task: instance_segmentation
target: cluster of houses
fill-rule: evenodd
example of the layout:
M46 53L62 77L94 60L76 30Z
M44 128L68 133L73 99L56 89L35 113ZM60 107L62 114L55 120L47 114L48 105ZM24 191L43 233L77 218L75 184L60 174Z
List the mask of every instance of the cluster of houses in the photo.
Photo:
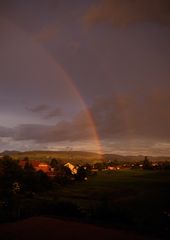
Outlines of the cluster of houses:
M40 170L47 174L49 176L55 176L54 169L55 168L51 167L49 163L43 162L36 160L29 160L29 164L33 166L32 167L37 171L41 171ZM107 167L102 167L102 169L94 164L92 167L91 171L94 172L98 172L100 170L118 170L126 168L130 168L125 165L121 166L112 166L108 165ZM70 169L70 170L73 175L76 174L77 174L78 166L76 166L69 162L67 162L64 166ZM19 164L23 169L25 166L27 162L28 164L28 161L26 160L21 160L20 159Z
M51 164L44 162L43 162L36 160L29 160L29 164L32 165L33 168L37 171L42 171L48 175L48 176L53 177L55 176L54 168L49 165ZM68 162L64 166L70 169L70 170L72 174L76 174L77 172L77 167L72 164ZM25 166L28 162L27 160L21 160L20 159L19 164L23 169Z
M109 161L106 163L105 161L105 164L101 163L97 163L93 165L91 165L91 172L94 173L98 172L99 170L104 171L113 171L138 168L143 170L144 166L142 162L131 163L113 164L113 162ZM42 171L48 175L48 176L53 177L55 176L55 171L53 167L48 163L39 161L37 160L29 160L29 164L31 164L33 168L37 171L41 170ZM76 166L69 162L67 162L64 166L70 169L70 170L73 175L77 174L77 173L79 166ZM152 169L156 169L160 168L160 164L156 162L151 162L151 165ZM24 168L26 163L28 163L28 161L26 160L21 160L20 159L19 164L22 168ZM86 168L85 166L84 169Z

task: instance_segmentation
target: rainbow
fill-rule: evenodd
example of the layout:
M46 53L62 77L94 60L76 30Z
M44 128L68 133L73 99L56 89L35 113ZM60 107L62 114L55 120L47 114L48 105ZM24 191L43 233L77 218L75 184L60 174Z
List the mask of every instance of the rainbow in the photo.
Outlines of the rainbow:
M2 22L3 22L8 25L20 32L20 33L25 35L34 46L36 50L36 47L42 54L43 57L48 59L49 64L51 64L53 68L56 72L56 76L58 70L61 72L64 77L65 82L68 87L75 97L79 104L83 110L85 114L88 125L90 128L91 135L92 137L92 141L95 146L94 148L96 152L100 153L101 154L103 153L99 135L96 128L94 120L90 111L89 111L87 106L77 87L72 79L68 74L66 71L47 50L46 48L45 48L31 36L24 30L19 26L15 24L8 19L4 19L3 17Z
M100 154L103 154L102 146L100 140L99 134L98 134L96 126L94 120L90 111L89 111L87 106L83 98L78 90L78 89L74 82L64 69L63 69L59 63L57 63L53 56L52 56L43 48L48 56L53 62L53 63L57 65L57 68L61 68L60 69L65 77L66 81L70 88L70 91L72 91L76 97L79 101L79 102L82 107L82 108L85 112L86 117L90 127L96 149L96 152Z

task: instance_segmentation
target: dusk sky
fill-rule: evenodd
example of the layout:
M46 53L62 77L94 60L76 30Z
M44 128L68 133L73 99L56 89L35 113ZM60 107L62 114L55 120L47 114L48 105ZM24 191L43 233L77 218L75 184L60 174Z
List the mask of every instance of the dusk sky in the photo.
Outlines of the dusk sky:
M75 150L98 151L127 155L170 155L170 0L0 0L0 151L9 150L65 150L71 148Z

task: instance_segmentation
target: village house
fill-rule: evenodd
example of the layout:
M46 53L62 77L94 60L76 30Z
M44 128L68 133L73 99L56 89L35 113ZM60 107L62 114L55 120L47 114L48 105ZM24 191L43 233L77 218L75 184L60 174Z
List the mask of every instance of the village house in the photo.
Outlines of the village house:
M70 169L72 174L77 174L77 167L72 164L68 162L68 164L67 162L64 166L69 168Z
M30 161L25 160L21 160L20 159L19 164L23 169L25 167L26 163L27 163L31 164L33 168L37 171L42 171L48 175L49 176L54 176L54 173L53 168L50 167L48 163L44 163L36 160L28 160Z

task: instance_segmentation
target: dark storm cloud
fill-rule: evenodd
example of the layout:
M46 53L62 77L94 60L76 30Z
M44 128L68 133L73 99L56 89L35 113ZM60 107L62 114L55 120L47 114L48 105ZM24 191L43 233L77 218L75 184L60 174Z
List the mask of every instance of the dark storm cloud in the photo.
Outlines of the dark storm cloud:
M90 133L88 129L83 131L80 129L74 126L74 124L69 122L61 122L56 125L52 126L43 125L29 124L25 124L18 126L15 130L15 134L13 139L18 141L25 140L33 140L36 142L41 143L45 142L48 143L53 142L72 141L82 140L86 139L90 137Z
M129 24L143 22L150 22L168 25L170 25L170 1L168 0L101 0L99 3L89 8L84 18L86 23L89 25L98 23L103 22L110 22L115 26L125 26Z
M155 140L168 142L170 139L170 124L169 126L170 118L170 97L169 90L163 89L154 89L149 91L145 91L145 96L140 95L140 91L127 94L118 94L113 96L97 99L90 110L92 114L99 134L102 140L116 140L132 138L135 139L155 139ZM69 141L76 141L90 138L91 133L91 129L87 121L84 113L80 113L76 117L69 121L61 121L55 125L27 124L22 124L12 129L0 127L0 133L1 137L13 137L14 140L33 140L37 142L54 142L71 140ZM58 110L56 110L56 114L58 114ZM52 117L52 115L48 117Z
M1 121L0 126L0 143L5 144L5 148L17 146L20 150L25 149L25 143L34 148L39 145L40 148L52 143L65 144L69 141L73 141L78 147L91 137L91 128L86 121L87 117L82 113L73 118L82 108L81 101L70 85L75 84L80 94L91 107L91 111L97 127L103 146L110 151L131 152L136 154L151 151L160 154L169 149L170 116L169 67L170 53L169 42L170 38L169 27L161 27L170 24L169 1L161 0L103 0L99 1L91 0L60 1L51 0L41 1L1 0L0 5L0 28L1 32L0 45L0 111ZM99 23L112 23L116 28L109 28L108 24L103 24L103 28L95 26L91 32L84 31L82 24L82 16L86 13L84 19L87 25ZM126 28L119 28L119 26L126 26L130 24L134 25ZM132 24L150 22L159 24ZM129 144L129 139L134 141L131 147ZM25 106L30 106L29 110L26 111Z
M95 120L97 128L102 139L118 139L122 138L145 139L151 139L169 141L170 137L170 98L169 89L155 89L148 91L145 88L145 94L141 95L140 89L138 92L132 92L128 94L119 95L119 94L111 97L107 97L103 99L97 99L91 110L91 111Z
M34 107L30 108L26 108L27 110L33 112L31 113L36 113L42 115L44 118L49 119L56 117L64 116L63 115L63 110L59 107L54 108L46 104L41 104L39 105L38 105Z
M11 138L15 141L32 140L38 143L63 142L61 141L74 141L91 139L93 137L91 127L88 122L86 114L83 113L78 114L76 117L69 121L61 121L54 125L31 124L21 124L11 129L11 128L0 127L0 136L1 138L6 137Z
M141 93L140 89L124 94L120 94L104 97L106 98L97 98L90 109L92 115L96 125L97 130L105 150L109 152L116 151L117 154L145 154L166 155L170 154L170 143L169 145L170 137L170 124L169 126L170 118L170 98L169 89L158 89L148 90L144 89L145 95ZM0 138L2 142L4 144L2 140L7 138L11 139L10 142L21 144L24 142L32 141L39 145L44 144L68 142L77 143L91 139L91 128L86 120L86 113L81 112L70 121L61 121L54 125L30 124L21 124L13 128L0 127Z
M60 30L61 25L69 24L74 18L77 19L77 14L81 16L83 14L79 12L82 11L82 5L87 4L83 1L76 0L72 1L54 0L31 0L27 1L13 0L2 0L2 3L0 0L0 12L4 17L8 18L14 22L18 25L19 24L21 28L23 28L30 33L35 35L36 40L44 43L49 40L53 38L58 34L58 30ZM78 20L80 21L80 17Z
M0 3L0 10L3 11L7 8L13 7L12 6L14 2L13 0L1 0Z
M36 106L32 108L27 108L28 110L34 113L39 113L48 111L50 108L51 107L45 104L41 104L41 105Z
M11 128L0 126L0 138L8 137L12 137L13 135L13 129Z
M63 112L61 108L58 107L53 110L49 111L48 112L45 116L46 119L54 118L55 117L59 117L63 115Z

